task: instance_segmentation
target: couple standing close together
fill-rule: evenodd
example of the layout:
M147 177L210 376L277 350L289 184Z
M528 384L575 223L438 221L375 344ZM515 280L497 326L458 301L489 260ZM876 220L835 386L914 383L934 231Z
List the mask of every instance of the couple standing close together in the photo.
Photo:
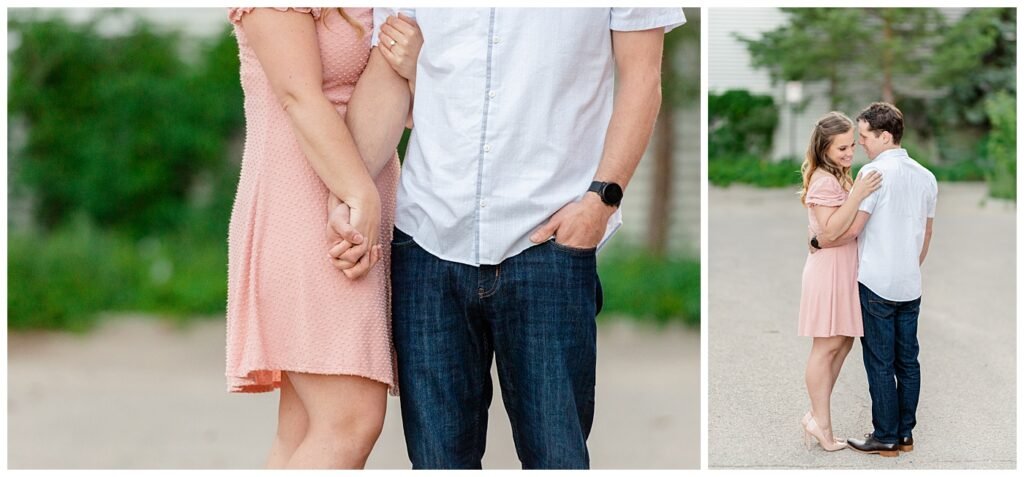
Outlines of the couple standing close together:
M920 392L917 328L922 291L920 268L928 252L938 192L934 175L915 161L899 146L904 130L903 113L890 103L873 103L858 115L856 124L840 112L832 112L819 119L813 131L803 167L803 189L800 198L808 210L810 250L803 272L798 335L814 337L806 369L806 384L812 407L801 421L806 444L813 436L824 450L834 451L849 447L856 451L892 457L914 449L913 431ZM873 431L860 439L835 438L831 424L830 397L844 360L851 349L854 337L860 337L872 405ZM855 143L861 144L871 162L863 167L855 184L850 173Z
M586 442L593 420L596 355L595 317L601 306L601 292L594 253L622 221L616 207L647 145L660 104L660 68L664 33L685 22L681 9L420 9L392 17L393 9L237 9L229 11L239 45L247 127L242 169L230 225L226 374L230 392L265 392L280 388L278 424L267 467L362 468L382 429L388 392L400 394L405 439L413 468L480 468L485 446L493 357L519 458L525 468L585 468L590 465ZM413 127L401 176L395 149L407 122Z

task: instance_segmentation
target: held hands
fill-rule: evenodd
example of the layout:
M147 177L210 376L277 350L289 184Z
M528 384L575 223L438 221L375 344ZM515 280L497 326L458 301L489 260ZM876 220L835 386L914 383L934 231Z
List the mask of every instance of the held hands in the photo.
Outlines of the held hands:
M880 188L882 181L882 175L876 171L871 171L866 174L863 173L859 174L855 182L851 188L850 194L850 198L859 202L863 200L872 193Z
M355 201L351 204L346 204L331 194L328 205L328 222L327 231L328 241L331 245L329 256L333 266L340 270L350 279L355 280L362 277L379 261L382 251L381 245L377 243L379 233L380 211L380 200L374 187L373 194L364 199ZM375 210L373 200L376 199ZM365 234L359 230L366 230Z
M415 82L416 64L423 41L421 32L415 19L400 14L396 16L389 16L380 29L378 46L381 46L381 53L395 71L401 76L411 82Z
M608 220L614 211L613 207L604 204L596 194L587 193L582 200L565 205L557 212L542 226L530 236L530 240L535 243L542 243L554 235L558 244L581 249L595 248L603 236L606 229Z

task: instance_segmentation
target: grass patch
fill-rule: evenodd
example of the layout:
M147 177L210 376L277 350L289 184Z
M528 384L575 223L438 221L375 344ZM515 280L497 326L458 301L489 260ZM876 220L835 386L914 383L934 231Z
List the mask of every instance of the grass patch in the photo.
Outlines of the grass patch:
M641 320L647 320L663 323L678 321L697 328L700 323L700 264L698 260L680 257L659 258L642 249L620 247L611 249L600 255L599 267L604 295L602 316L617 314L626 315Z

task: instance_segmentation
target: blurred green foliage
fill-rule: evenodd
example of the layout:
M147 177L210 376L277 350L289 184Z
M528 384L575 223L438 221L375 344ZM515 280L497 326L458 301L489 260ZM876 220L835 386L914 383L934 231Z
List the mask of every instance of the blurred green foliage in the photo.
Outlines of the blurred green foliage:
M186 41L175 31L163 31L141 19L131 18L133 27L121 36L100 34L101 23L129 13L110 9L83 23L70 23L60 17L36 18L33 12L20 11L10 16L8 26L18 45L10 54L9 115L25 128L25 143L9 152L12 190L29 197L13 197L14 201L31 203L32 227L11 227L8 239L8 326L12 329L36 328L85 330L95 321L97 312L122 310L189 316L223 313L226 297L226 233L239 171L239 151L230 151L242 133L243 117L237 44L226 25L223 34L197 43L191 58L181 55Z
M54 227L81 212L100 225L120 228L137 236L173 229L181 223L189 192L198 177L222 172L229 137L241 124L237 50L229 55L234 40L227 35L205 48L198 65L185 64L176 49L181 40L175 32L160 32L141 19L125 36L109 37L97 33L96 26L105 16L122 14L111 11L86 23L74 24L57 17L39 20L11 18L8 30L19 37L19 47L10 54L9 116L24 119L28 132L27 142L14 159L14 178L32 189L37 222L47 227ZM236 71L231 77L224 70Z
M951 23L935 8L785 8L787 23L756 38L737 37L746 44L754 66L767 69L774 81L825 82L832 108L854 112L864 105L856 103L865 85L879 93L871 99L891 100L905 112L906 130L904 145L915 159L930 169L939 180L986 180L992 197L1015 198L1015 180L1016 10L1012 8L970 8L965 15ZM768 186L781 185L783 175L777 172L791 166L758 166L742 153L745 138L740 137L730 145L710 141L709 175L712 183L724 184L736 181ZM709 99L709 117L716 117L716 105ZM767 177L752 175L762 169Z
M604 297L603 308L600 316L625 315L661 323L678 320L691 326L700 326L700 263L696 260L679 257L657 257L641 248L613 247L599 255L599 267Z
M798 161L789 157L778 161L763 160L763 156L743 155L737 156L717 156L709 160L708 171L708 180L710 184L725 187L734 183L749 184L764 187L800 187L801 181L800 168L802 160Z
M709 128L708 148L717 156L728 156L750 154L765 157L770 153L774 134L779 118L779 111L770 95L756 95L744 90L729 90L720 94L708 93Z
M1016 196L1016 113L1016 104L1015 97L1005 92L1001 92L988 98L985 105L988 116L993 128L992 132L988 136L986 145L991 164L990 169L985 173L990 186L990 196L1015 200Z
M787 23L756 38L736 37L746 44L754 66L767 69L774 81L826 81L831 110L843 110L855 107L853 90L865 83L874 83L879 91L878 97L883 98L889 93L902 96L895 88L913 89L913 81L905 81L920 73L929 60L927 47L934 43L934 34L943 28L943 18L936 9L922 8L781 8L787 17Z
M226 241L199 238L194 231L188 230L137 240L122 232L98 227L83 216L79 216L46 233L35 231L12 231L8 238L8 329L59 329L84 332L94 325L101 311L140 311L163 314L176 318L212 316L223 312L226 294Z
M131 12L107 11L84 23L70 23L58 17L39 17L24 9L10 13L8 27L14 46L9 55L9 136L25 137L9 144L10 199L33 216L10 218L8 241L8 329L39 329L88 330L104 311L153 313L179 320L224 316L227 289L227 230L239 173L244 122L237 42L226 23L224 33L206 40L187 39L134 17L129 32L112 36L100 33L102 21ZM622 248L602 255L608 312L663 321L699 322L699 265L685 260L656 261L638 251ZM403 153L410 134L407 130L398 149Z
M971 10L960 20L945 31L934 51L928 79L930 84L945 89L948 95L934 104L934 112L945 124L987 126L990 120L985 105L987 96L1004 92L1016 96L1016 8L981 8Z

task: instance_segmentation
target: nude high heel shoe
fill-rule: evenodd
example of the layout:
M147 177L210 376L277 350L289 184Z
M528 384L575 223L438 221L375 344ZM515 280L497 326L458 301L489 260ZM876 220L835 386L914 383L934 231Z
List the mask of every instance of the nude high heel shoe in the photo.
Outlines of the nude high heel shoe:
M825 451L833 452L843 449L847 446L846 442L833 438L830 443L826 438L823 431L817 424L811 416L803 427L805 447L810 448L810 440L812 436Z

